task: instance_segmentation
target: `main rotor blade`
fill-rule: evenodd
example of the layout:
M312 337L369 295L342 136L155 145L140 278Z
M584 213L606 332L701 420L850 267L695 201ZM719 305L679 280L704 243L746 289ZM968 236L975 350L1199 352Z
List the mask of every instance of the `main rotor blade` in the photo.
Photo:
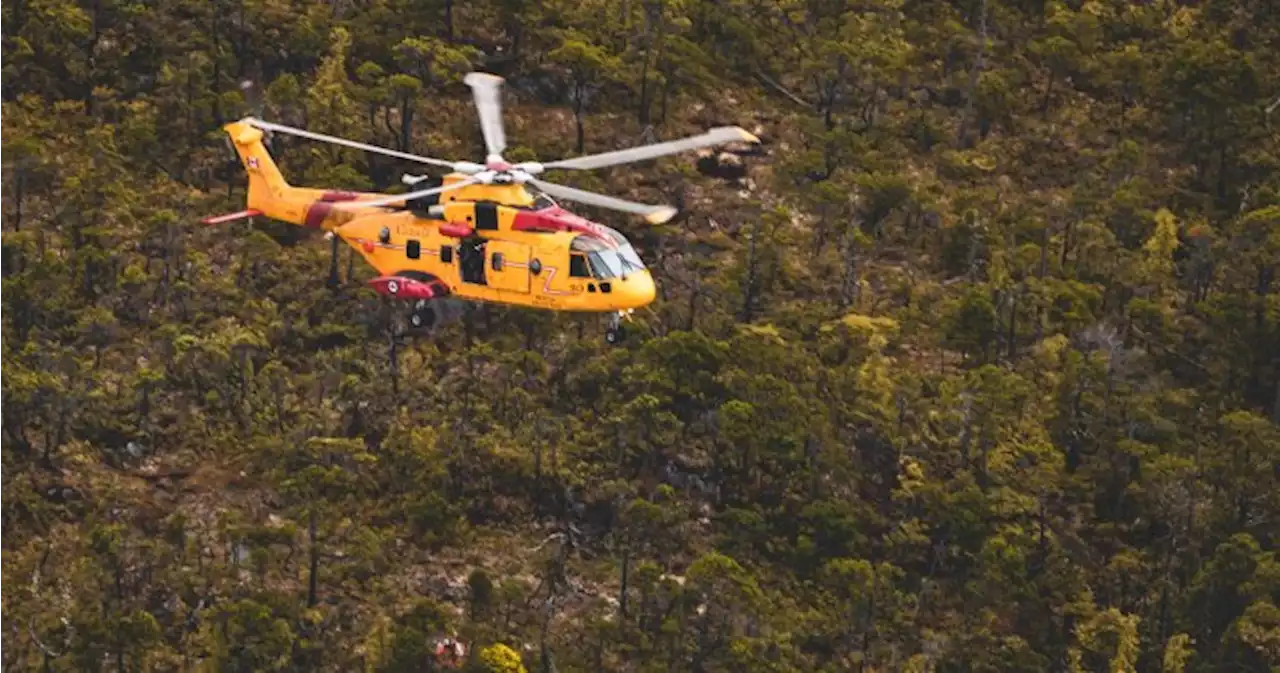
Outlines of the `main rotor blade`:
M335 208L347 210L398 204L402 203L406 204L410 200L445 192L481 182L484 178L484 174L477 174L456 182L443 186L375 199L338 202L333 203Z
M554 197L641 215L652 224L660 224L667 221L677 213L676 209L669 206L654 206L637 203L532 178L528 178L528 182Z
M597 168L640 161L708 146L716 145L737 141L758 143L759 139L739 127L718 127L703 134L686 138L616 151L555 161L542 164L544 169L558 168L580 170Z
M499 156L506 148L505 135L502 116L502 107L500 97L503 78L487 73L472 72L465 76L464 82L473 89L473 95L480 119L481 129L485 140L488 156L493 157Z
M303 130L254 118L248 118L244 120L251 125L259 128L298 136L311 139L345 146L417 162L449 168L455 170L464 170L465 162L455 162L420 156L318 133Z

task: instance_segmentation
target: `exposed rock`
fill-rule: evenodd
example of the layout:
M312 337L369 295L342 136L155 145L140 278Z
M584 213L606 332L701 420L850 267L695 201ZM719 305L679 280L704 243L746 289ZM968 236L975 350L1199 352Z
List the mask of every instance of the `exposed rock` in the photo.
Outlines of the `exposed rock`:
M426 579L425 584L426 593L438 599L451 603L457 603L465 600L469 590L465 576L437 575Z
M742 159L737 155L727 152L699 152L699 157L697 163L697 169L701 174L728 180L734 180L746 177L747 169Z

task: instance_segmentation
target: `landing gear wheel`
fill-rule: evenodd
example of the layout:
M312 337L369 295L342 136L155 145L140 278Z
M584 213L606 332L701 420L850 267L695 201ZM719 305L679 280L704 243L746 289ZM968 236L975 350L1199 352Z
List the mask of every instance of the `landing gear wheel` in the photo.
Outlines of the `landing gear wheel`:
M436 323L437 317L435 310L426 301L418 301L415 305L409 317L409 324L415 329L429 329Z
M606 340L609 344L614 345L620 343L625 337L625 331L621 325L622 317L622 313L614 313L609 315L608 327L605 334Z

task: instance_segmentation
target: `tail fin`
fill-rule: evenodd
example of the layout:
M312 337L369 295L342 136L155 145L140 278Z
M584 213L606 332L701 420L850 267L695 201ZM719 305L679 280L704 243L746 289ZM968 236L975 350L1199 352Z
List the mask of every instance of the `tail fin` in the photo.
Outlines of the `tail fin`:
M331 230L362 213L332 208L335 202L368 200L388 196L383 194L324 190L290 186L263 143L263 131L242 120L224 126L248 176L247 209L258 212L270 218L312 228Z
M263 143L263 132L243 121L239 121L225 125L224 129L229 135L236 151L248 175L248 208L260 210L270 215L269 209L262 207L269 201L285 199L290 187Z

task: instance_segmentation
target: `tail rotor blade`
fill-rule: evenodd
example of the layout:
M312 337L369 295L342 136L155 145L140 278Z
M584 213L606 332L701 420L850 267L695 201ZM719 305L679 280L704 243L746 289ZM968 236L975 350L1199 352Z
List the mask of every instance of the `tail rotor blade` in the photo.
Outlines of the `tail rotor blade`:
M677 213L676 209L669 206L653 206L629 201L531 178L527 181L553 197L641 215L651 224L660 224L667 221Z
M490 157L499 157L506 148L506 143L502 115L502 107L500 97L503 78L487 73L472 72L465 76L464 83L471 87L480 119L482 132L485 140L487 152Z
M246 79L241 81L240 88L243 93L245 102L249 109L251 114L258 116L263 115L265 110L265 98L263 88L256 79Z

